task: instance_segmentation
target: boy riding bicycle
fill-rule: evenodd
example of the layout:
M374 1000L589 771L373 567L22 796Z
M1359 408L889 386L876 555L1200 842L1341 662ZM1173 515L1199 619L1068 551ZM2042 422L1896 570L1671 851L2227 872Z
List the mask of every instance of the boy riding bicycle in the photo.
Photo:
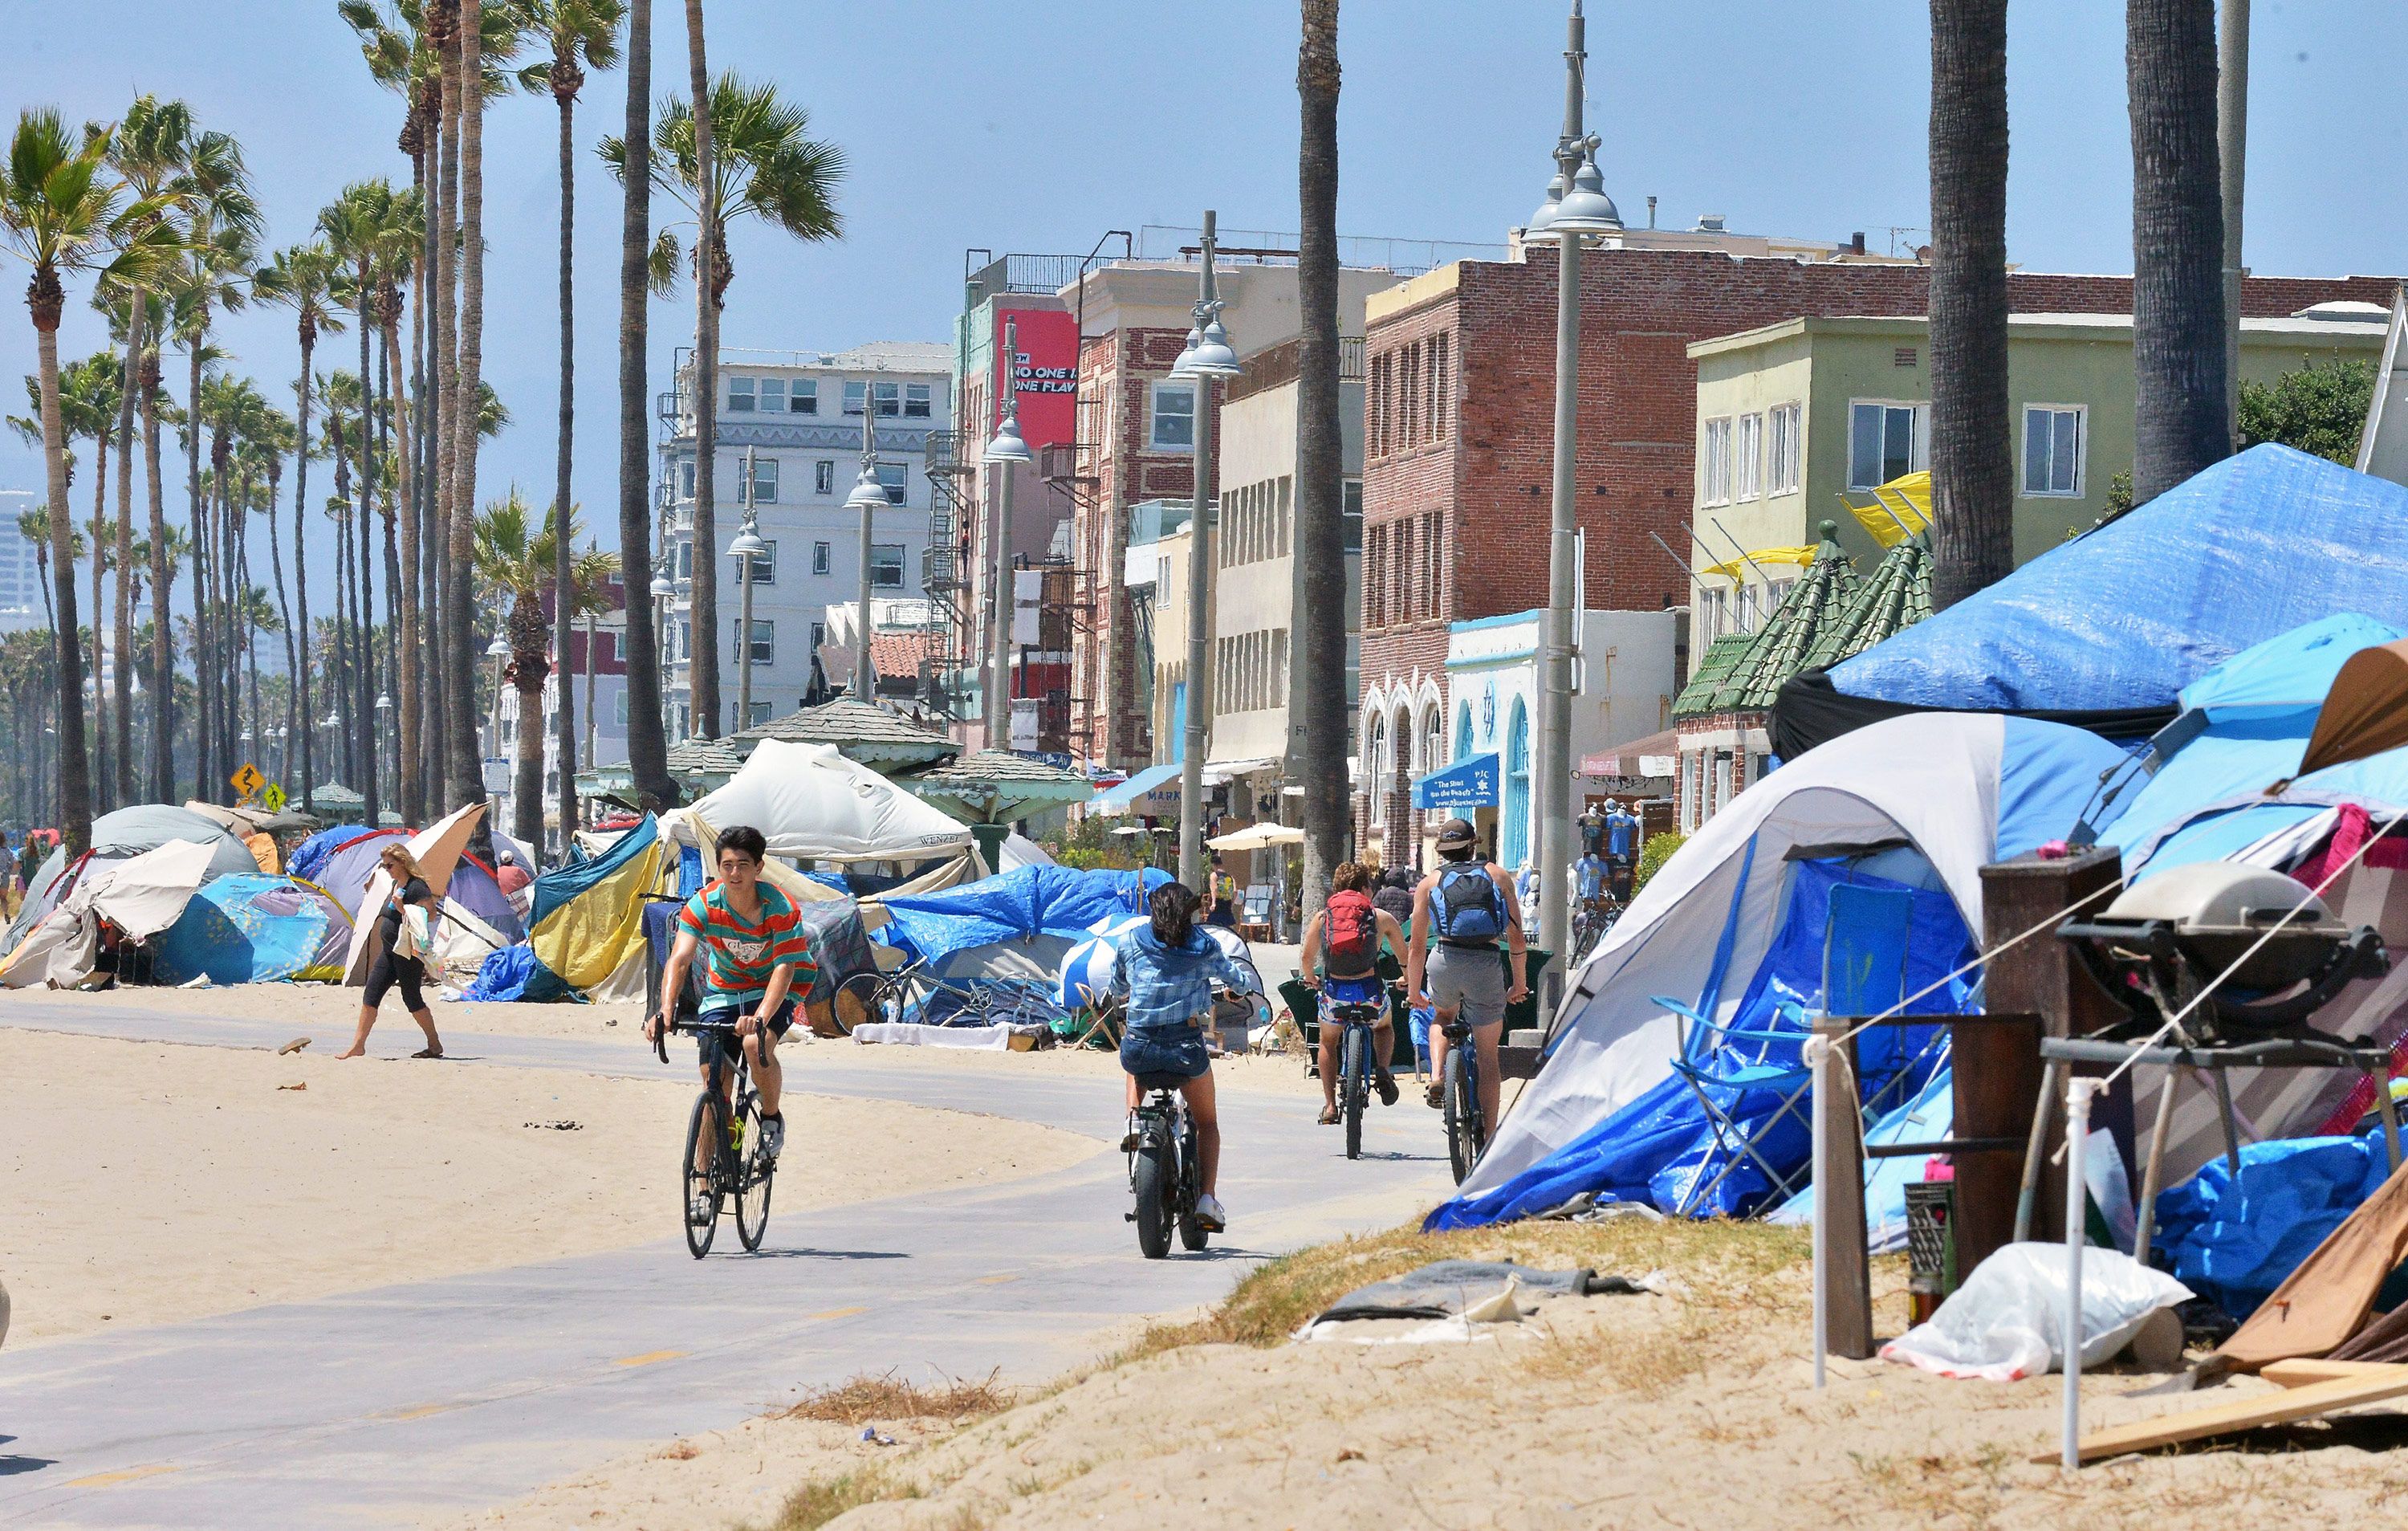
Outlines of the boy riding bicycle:
M1372 1030L1375 1084L1384 1105L1395 1105L1398 1092L1388 1064L1394 1043L1385 986L1376 971L1383 942L1400 954L1406 943L1403 929L1390 914L1375 907L1369 896L1372 869L1353 861L1340 864L1333 876L1333 889L1322 912L1312 917L1303 934L1299 961L1302 982L1321 991L1324 1007L1319 1033L1320 1073L1326 1100L1319 1124L1335 1126L1340 1119L1336 1095L1339 1068L1338 1049L1345 1027L1335 1020L1332 1007L1339 1004L1370 1004L1382 1012Z
M696 1022L700 1071L707 1089L717 1089L733 1119L733 1090L737 1047L751 1068L762 1112L763 1151L774 1160L781 1149L784 1124L780 1107L782 1075L775 1046L791 1027L797 989L807 992L817 972L799 917L785 894L759 880L767 854L766 838L755 829L736 825L720 833L717 849L718 878L690 899L678 917L678 934L662 981L663 1009L646 1021L646 1041L654 1041L671 1025L697 949L705 955L703 995ZM696 1193L697 1206L688 1210L697 1222L709 1220L712 1211L704 1193ZM696 1140L696 1168L707 1172L713 1144Z

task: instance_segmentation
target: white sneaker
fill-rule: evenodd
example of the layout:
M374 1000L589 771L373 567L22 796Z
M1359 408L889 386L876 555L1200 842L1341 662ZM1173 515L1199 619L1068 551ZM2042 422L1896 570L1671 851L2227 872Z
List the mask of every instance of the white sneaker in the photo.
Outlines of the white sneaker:
M1207 1230L1215 1233L1225 1232L1227 1220L1226 1209L1215 1196L1207 1193L1198 1196L1195 1210L1197 1220Z
M716 1212L715 1198L706 1192L698 1192L692 1197L688 1209L689 1221L692 1226L702 1227L711 1223Z
M781 1117L764 1118L761 1124L761 1148L766 1157L773 1163L781 1152L785 1125Z

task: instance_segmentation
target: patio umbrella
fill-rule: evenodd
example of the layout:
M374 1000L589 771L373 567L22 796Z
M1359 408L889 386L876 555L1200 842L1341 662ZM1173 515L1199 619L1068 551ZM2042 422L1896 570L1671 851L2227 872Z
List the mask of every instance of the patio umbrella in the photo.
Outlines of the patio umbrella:
M1213 849L1227 852L1254 851L1282 845L1301 844L1306 836L1301 829L1271 823L1264 823L1245 827L1224 835L1208 839L1205 844Z

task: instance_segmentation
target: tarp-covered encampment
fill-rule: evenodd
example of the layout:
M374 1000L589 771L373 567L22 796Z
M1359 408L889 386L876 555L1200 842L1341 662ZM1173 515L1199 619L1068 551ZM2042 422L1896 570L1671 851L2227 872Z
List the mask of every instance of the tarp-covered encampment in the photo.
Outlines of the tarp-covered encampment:
M600 853L540 875L533 884L529 937L485 959L464 997L473 1000L540 1002L572 998L580 992L605 987L630 960L642 960L645 895L657 891L666 850L653 816L648 815L636 828L620 835Z
M1807 861L1893 857L1858 869L1945 894L1964 932L1982 930L1979 867L2065 835L2100 775L2125 759L2122 749L2086 731L2034 720L1978 715L1918 715L1879 722L1791 762L1749 788L1706 824L1652 879L1579 971L1551 1029L1546 1061L1442 1220L1472 1223L1535 1210L1538 1191L1603 1190L1630 1167L1599 1168L1592 1185L1560 1173L1601 1123L1667 1081L1675 1047L1675 1021L1651 996L1671 995L1728 1025L1757 990L1756 977L1782 937L1797 870Z
M2408 625L2408 489L2279 445L2262 444L2214 466L2102 527L2041 556L2000 581L1824 673L1810 672L1787 684L1773 713L1773 748L1784 759L1900 709L1992 709L2073 722L2119 736L2143 736L2171 718L2180 691L2210 668L2253 644L2341 611L2363 613L2382 622Z
M196 890L208 881L222 847L212 842L173 840L136 856L93 869L90 863L72 888L0 963L0 981L14 989L39 986L65 987L82 983L93 974L100 953L101 926L106 921L124 941L148 941L178 922Z
M208 876L256 872L257 862L242 842L210 820L179 806L147 803L116 810L93 821L90 851L71 869L63 852L55 849L32 878L18 917L9 928L8 944L13 948L55 907L79 878L178 840L211 846Z
M204 975L219 985L286 980L339 982L353 927L350 917L328 893L307 881L282 875L239 874L218 878L201 887L157 942L153 975L160 984L179 985Z
M1152 868L1141 872L1084 871L1055 865L1027 867L936 893L890 896L882 903L887 921L875 933L880 944L897 948L932 978L953 986L991 985L1008 988L1032 1013L1029 1018L1048 1018L1062 1008L1056 1002L1065 959L1101 923L1140 912L1151 890L1170 880L1168 874Z
M749 825L764 833L770 855L805 861L918 861L962 857L971 849L969 828L830 746L767 739L755 745L741 770L724 786L664 818L662 831L678 845L702 845L695 819L715 833L735 825Z

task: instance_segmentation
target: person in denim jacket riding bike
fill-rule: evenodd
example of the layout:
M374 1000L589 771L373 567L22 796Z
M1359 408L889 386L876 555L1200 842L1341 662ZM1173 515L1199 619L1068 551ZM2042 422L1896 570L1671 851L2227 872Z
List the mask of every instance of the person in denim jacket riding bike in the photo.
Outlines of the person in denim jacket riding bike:
M1194 918L1199 901L1196 892L1176 882L1158 888L1151 897L1151 923L1132 929L1118 938L1111 973L1112 990L1126 995L1125 1023L1119 1057L1126 1074L1125 1106L1132 1114L1142 1101L1138 1076L1167 1073L1185 1079L1181 1090L1197 1131L1200 1192L1196 1206L1197 1220L1211 1232L1225 1231L1227 1214L1215 1194L1221 1146L1213 1079L1203 1031L1213 1008L1212 982L1239 990L1251 989L1254 980Z

